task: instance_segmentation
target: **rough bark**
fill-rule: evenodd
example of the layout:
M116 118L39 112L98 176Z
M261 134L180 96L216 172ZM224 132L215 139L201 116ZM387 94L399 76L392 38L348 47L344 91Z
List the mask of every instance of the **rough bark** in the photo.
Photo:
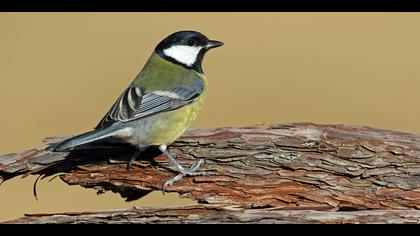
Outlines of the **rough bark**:
M99 211L95 212L70 212L58 214L29 214L22 218L4 223L31 224L56 223L76 224L87 223L97 224L108 223L122 224L133 223L204 223L208 224L219 223L276 223L281 224L288 223L309 223L313 224L326 223L332 224L355 223L420 223L420 211L414 210L367 210L347 212L334 212L301 208L292 209L288 208L277 207L258 209L250 209L232 206L210 205L195 205L193 206L171 208L136 208L128 210Z
M418 211L388 211L393 210L411 210L420 208L420 135L362 127L335 125L319 125L308 123L291 124L237 128L200 129L190 131L170 147L177 158L184 166L188 166L200 158L207 160L203 167L210 174L206 176L187 177L166 189L169 192L178 192L184 196L212 206L222 204L237 205L250 210L274 209L275 215L280 217L281 221L312 222L312 215L325 214L335 216L338 223L350 211L354 212L354 221L370 219L376 221L402 219L408 214L418 220ZM89 152L81 150L66 154L52 153L44 150L46 146L40 148L0 157L0 174L5 180L18 175L39 174L45 177L58 173L65 182L103 191L109 190L118 192L128 200L136 199L153 190L160 190L164 182L175 175L169 162L157 151L153 149L147 151L140 160L136 161L133 169L128 171L125 164L108 164L107 159L127 159L133 151L131 147L118 145L107 145L105 149ZM294 211L282 212L275 207L304 207L312 209L331 209L322 213L310 211L298 213ZM47 146L64 138L49 138L44 142ZM296 214L307 220L300 221L291 216ZM213 219L198 217L205 222ZM382 210L368 213L372 209ZM141 215L135 218L141 221Z

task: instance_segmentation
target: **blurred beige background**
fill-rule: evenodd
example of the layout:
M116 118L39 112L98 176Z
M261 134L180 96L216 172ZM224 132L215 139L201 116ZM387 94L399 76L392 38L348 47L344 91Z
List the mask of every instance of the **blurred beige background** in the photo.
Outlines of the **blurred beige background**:
M205 106L194 127L240 126L263 123L308 121L322 123L361 125L420 133L420 92L420 13L0 13L0 102L1 112L0 153L3 154L40 145L43 137L76 134L93 128L119 95L137 74L158 42L172 32L185 29L199 30L210 38L225 41L225 46L209 52L204 61L204 70L209 80L209 91ZM17 217L24 213L123 208L139 205L189 204L190 200L181 200L174 194L165 195L154 193L138 201L126 203L117 194L107 193L98 197L93 190L86 190L76 186L69 187L57 179L50 183L44 181L39 184L39 203L32 196L32 184L35 178L14 179L0 186L0 221Z

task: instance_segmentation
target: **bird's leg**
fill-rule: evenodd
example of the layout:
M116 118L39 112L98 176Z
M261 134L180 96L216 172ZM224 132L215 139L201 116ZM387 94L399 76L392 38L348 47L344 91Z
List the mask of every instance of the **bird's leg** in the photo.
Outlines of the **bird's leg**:
M180 173L176 176L173 178L166 181L162 188L163 193L164 192L166 187L173 184L181 179L185 176L193 176L204 175L207 173L205 172L199 172L195 171L200 167L200 165L204 163L204 159L201 159L193 164L190 168L186 169L172 156L168 150L166 145L162 145L158 147L165 155L176 167Z
M127 166L127 170L130 170L131 167L133 162L136 160L141 153L141 151L140 150L136 150L129 161L128 160Z
M140 151L136 151L131 157L129 161L128 162L125 160L121 160L108 158L108 162L111 164L120 164L127 163L127 170L130 170L132 166L132 164L137 158L141 153Z
M170 154L169 150L168 150L166 145L162 145L158 147L160 148L159 149L168 159L170 161L174 164L179 172L183 174L186 174L186 171L178 161Z

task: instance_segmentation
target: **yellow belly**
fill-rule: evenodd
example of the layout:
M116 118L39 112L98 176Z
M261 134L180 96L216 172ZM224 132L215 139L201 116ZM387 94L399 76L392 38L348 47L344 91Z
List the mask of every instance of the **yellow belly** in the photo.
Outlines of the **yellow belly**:
M205 95L204 91L197 100L190 104L176 110L168 112L164 112L157 115L150 130L149 137L150 145L168 145L172 143L182 135L190 126L197 117L198 114L202 107Z

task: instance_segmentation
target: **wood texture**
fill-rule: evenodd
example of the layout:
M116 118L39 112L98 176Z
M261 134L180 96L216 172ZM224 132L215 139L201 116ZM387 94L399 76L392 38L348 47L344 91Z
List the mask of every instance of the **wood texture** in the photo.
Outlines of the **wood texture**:
M31 214L13 221L5 222L11 224L42 224L46 223L71 224L79 224L83 223L98 224L108 223L117 224L144 223L188 223L192 224L201 223L209 224L220 223L260 223L267 224L271 223L284 224L297 223L301 224L306 223L316 224L325 223L332 224L379 223L383 224L388 223L420 223L420 211L414 210L369 210L346 212L334 212L318 210L304 209L294 209L277 207L258 209L249 209L233 206L205 205L196 205L192 206L171 208L136 208L129 210L97 211L98 212L72 212L57 214Z
M324 214L331 215L334 211L338 218L354 212L354 221L382 221L389 216L391 220L402 219L408 214L416 221L419 213L415 211L404 211L420 209L420 135L362 127L335 125L319 125L308 123L294 123L238 128L199 129L190 131L170 147L171 151L184 166L189 166L200 158L206 159L206 163L200 168L207 170L208 176L186 177L172 186L167 187L167 192L178 192L184 196L212 206L229 204L251 210L278 209L282 207L293 207L315 209L330 209ZM66 154L59 154L45 151L43 147L0 157L0 174L5 180L18 175L39 174L45 177L59 173L61 178L67 183L96 189L100 192L110 190L119 193L128 200L136 199L154 190L160 190L164 182L175 175L169 162L155 149L148 150L141 159L135 162L134 168L128 171L125 164L108 164L107 159L127 159L133 151L132 147L117 145L107 145L105 149L89 152L81 150ZM310 222L312 215L322 214L311 210L299 213L288 212L275 213L284 221ZM295 218L283 219L294 214L310 218L300 221ZM46 146L63 138L50 138L45 141ZM367 210L379 210L370 215Z

